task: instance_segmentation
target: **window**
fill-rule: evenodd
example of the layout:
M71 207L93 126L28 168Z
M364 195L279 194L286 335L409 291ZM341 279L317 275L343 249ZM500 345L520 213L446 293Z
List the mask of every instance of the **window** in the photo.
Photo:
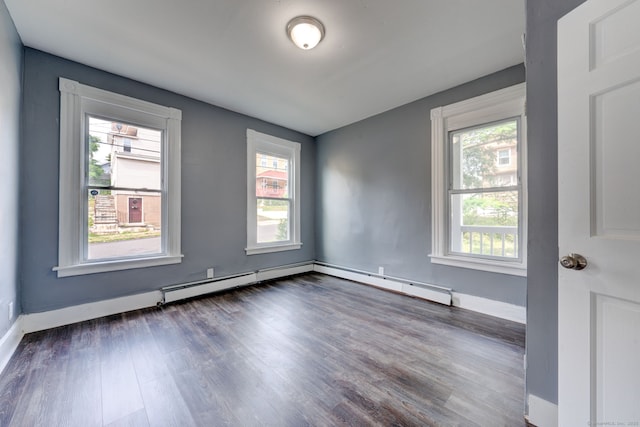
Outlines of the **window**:
M300 144L247 129L247 166L248 170L247 203L248 210L247 221L247 244L246 253L250 255L262 253L297 249L301 248L300 235L300 160Z
M53 268L60 277L176 263L181 262L180 245L180 134L181 112L177 109L161 106L88 86L60 77L59 87L61 94L60 140L59 223L59 265Z
M126 137L123 141L123 151L126 152L131 152L131 140L127 138Z
M525 85L521 84L472 99L432 110L432 190L433 220L431 261L435 263L517 275L526 276L526 176L524 172L526 148Z
M507 149L498 149L497 152L497 162L499 166L507 166L511 164L511 149L509 148Z

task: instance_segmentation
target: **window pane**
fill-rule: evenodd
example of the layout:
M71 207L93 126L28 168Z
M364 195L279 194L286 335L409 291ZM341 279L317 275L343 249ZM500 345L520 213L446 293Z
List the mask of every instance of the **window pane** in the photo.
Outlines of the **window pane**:
M451 166L453 189L466 189L499 187L516 185L517 179L517 152L518 122L516 119L450 133L451 157Z
M288 165L289 159L265 154L257 153L256 156L256 197L262 197L285 198L289 198L288 179Z
M161 190L161 145L162 135L161 131L123 123L105 120L89 116L88 121L89 134L87 141L88 162L87 169L87 182L89 186L116 187Z
M111 258L118 258L161 253L161 193L117 190L104 190L90 189L88 193L87 259L91 260Z
M519 204L517 191L506 191L487 193L459 194L451 195L450 199L451 207L451 220L450 248L451 252L497 257L518 258L519 254L518 239Z
M279 200L257 199L257 243L281 242L290 240L289 233L289 214L290 208L288 200Z

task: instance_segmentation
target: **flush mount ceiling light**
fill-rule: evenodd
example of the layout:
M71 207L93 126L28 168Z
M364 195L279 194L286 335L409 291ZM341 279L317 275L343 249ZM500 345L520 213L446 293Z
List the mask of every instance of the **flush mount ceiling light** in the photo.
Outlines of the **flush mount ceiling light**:
M308 50L313 48L324 38L325 32L323 24L315 18L308 16L299 16L292 19L287 25L287 33L289 37L296 46L304 50Z

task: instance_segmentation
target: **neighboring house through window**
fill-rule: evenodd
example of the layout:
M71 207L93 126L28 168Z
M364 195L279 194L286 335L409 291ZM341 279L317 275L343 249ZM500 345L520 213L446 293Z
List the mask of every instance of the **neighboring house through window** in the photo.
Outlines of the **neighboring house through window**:
M431 110L432 128L432 190L433 220L431 261L435 263L526 276L526 175L524 171L526 146L525 83L475 98Z
M247 163L248 177L247 200L248 213L247 218L247 244L246 253L250 255L260 253L299 249L301 245L300 236L300 144L247 129Z
M59 277L175 263L181 262L180 245L180 110L154 104L84 85L60 77L61 107L60 129L59 240L59 264L55 269Z

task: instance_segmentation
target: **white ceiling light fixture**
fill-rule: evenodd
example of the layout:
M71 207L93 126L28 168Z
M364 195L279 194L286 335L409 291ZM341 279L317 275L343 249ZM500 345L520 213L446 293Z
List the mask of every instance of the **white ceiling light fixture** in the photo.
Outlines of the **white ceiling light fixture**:
M324 38L325 32L323 24L318 20L310 16L299 16L292 19L287 25L287 33L289 37L296 46L304 50L309 50L313 48Z

